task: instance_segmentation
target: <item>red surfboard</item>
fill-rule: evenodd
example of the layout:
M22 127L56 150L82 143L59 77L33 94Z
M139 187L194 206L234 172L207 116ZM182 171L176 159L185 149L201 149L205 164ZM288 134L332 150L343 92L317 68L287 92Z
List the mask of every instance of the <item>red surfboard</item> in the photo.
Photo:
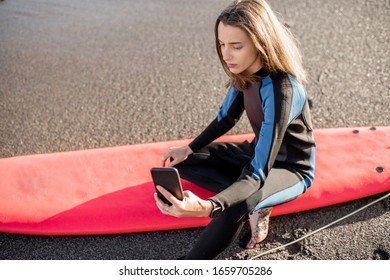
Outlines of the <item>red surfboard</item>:
M23 156L0 159L0 232L41 235L82 235L126 233L178 229L204 226L208 224L210 218L177 218L161 214L155 205L153 195L154 187L151 181L150 168L160 165L162 153L169 147L187 144L189 140L164 142L46 154ZM390 190L390 127L360 128L315 129L315 137L317 144L317 164L314 183L305 194L290 202L274 207L272 216L281 215L333 205L385 192ZM214 194L183 179L183 188L191 190L202 198L206 198ZM241 141L254 138L252 134L221 137L218 141Z

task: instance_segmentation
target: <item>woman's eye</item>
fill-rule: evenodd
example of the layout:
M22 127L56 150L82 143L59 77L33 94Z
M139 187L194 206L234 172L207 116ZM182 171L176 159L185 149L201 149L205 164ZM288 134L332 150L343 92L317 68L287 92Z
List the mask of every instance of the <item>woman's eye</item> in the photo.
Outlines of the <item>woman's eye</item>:
M242 46L233 46L233 49L238 50L242 49Z

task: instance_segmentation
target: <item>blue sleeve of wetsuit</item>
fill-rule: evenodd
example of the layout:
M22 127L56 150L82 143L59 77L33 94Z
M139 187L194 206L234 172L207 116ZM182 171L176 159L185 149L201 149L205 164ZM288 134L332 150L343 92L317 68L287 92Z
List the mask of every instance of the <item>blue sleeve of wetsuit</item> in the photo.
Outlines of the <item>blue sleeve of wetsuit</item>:
M232 86L229 90L224 100L222 105L219 110L217 117L208 125L206 129L189 144L189 146L194 152L207 145L230 130L237 122L240 118L242 114L244 109L243 100L243 94Z
M263 84L268 83L260 89L260 93L262 101L262 108L264 113L264 117L255 149L254 155L250 163L243 170L239 179L229 187L212 198L212 200L220 204L224 209L243 201L262 187L267 176L275 161L278 154L289 123L301 113L305 99L305 93L302 86L299 85L295 79L287 74L272 81L263 80Z

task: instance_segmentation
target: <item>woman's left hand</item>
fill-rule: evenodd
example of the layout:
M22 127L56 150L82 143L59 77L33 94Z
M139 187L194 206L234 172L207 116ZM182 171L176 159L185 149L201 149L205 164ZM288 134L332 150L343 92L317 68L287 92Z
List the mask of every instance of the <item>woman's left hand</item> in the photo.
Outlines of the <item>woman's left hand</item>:
M173 204L171 206L165 203L160 199L158 197L157 193L154 194L157 206L163 214L169 215L177 217L208 217L213 207L211 201L201 199L190 191L183 191L184 200L179 200L175 197L169 192L161 186L157 186L157 188L165 198Z

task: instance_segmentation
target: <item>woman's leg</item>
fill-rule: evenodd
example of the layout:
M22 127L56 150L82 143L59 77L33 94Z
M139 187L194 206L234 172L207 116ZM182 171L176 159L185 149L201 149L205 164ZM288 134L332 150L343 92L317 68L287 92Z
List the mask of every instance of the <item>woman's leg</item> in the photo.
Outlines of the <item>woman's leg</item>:
M289 168L277 166L270 171L262 188L252 195L247 199L248 207L252 206L253 211L256 211L260 209L275 206L289 201L294 199L298 197L306 191L309 186L310 180L303 177L300 173L295 170Z
M181 177L190 181L202 187L218 193L236 181L245 165L250 161L253 155L253 149L249 142L237 143L221 143L215 142L189 156L185 161L175 166L179 171ZM233 207L223 212L219 217L212 220L202 233L197 243L187 255L185 259L212 259L225 249L236 237L243 225L247 211L244 203L240 206ZM239 212L243 212L240 216Z
M239 233L244 223L247 219L249 213L259 205L261 209L283 203L293 199L303 193L306 188L302 186L305 182L300 174L295 171L282 168L273 168L270 172L263 187L245 201L229 208L222 212L221 216L213 220L205 229L197 242L186 257L188 259L211 259L215 257L232 243Z
M221 143L215 142L210 144L189 156L185 161L175 166L178 170L181 177L194 183L202 187L215 192L219 192L226 188L236 181L245 165L251 160L253 154L253 150L251 146L248 142L238 143Z
M273 168L271 171L263 187L251 197L248 200L248 208L255 204L254 211L249 215L249 219L251 230L251 238L245 248L252 248L257 244L263 241L267 237L268 233L269 219L271 214L272 206L273 206L287 202L296 198L306 191L307 185L307 181L298 173L296 171L283 168Z
M213 259L230 245L236 238L240 232L247 217L247 209L245 203L242 203L229 208L222 212L220 216L213 219L201 234L198 240L187 255L185 259L190 260L194 260Z

